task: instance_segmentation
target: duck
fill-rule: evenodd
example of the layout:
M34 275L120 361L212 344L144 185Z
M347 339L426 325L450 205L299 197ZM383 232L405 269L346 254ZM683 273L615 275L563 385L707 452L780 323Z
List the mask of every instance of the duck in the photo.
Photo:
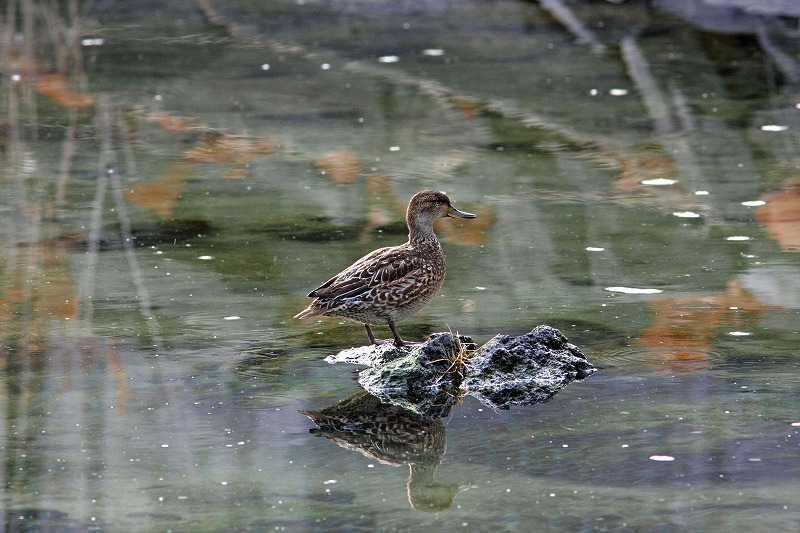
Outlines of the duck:
M366 255L309 293L314 300L293 318L300 319L321 315L347 318L364 324L370 344L379 344L371 330L371 325L389 325L397 348L406 345L397 331L396 323L411 317L431 301L444 282L446 269L445 255L433 229L433 223L440 218L450 217L466 219L475 219L477 215L454 208L447 194L434 190L423 190L412 197L406 210L406 221L409 233L407 242L397 246L380 248Z

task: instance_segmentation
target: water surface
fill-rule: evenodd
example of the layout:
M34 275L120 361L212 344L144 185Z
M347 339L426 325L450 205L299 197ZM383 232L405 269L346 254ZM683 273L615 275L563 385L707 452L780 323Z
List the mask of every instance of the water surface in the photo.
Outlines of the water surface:
M800 279L798 192L800 105L796 12L764 19L764 27L711 28L664 5L570 3L577 27L546 2L244 2L101 3L76 12L17 2L15 32L4 17L0 303L3 510L6 530L115 531L330 531L423 530L664 531L790 531L798 528ZM404 337L419 339L448 328L485 342L498 333L521 334L542 323L558 327L601 370L544 404L495 412L468 396L445 420L402 419L445 440L402 456L363 453L310 432L315 424L297 411L321 411L360 391L352 368L324 363L324 355L367 341L362 326L337 319L294 321L310 290L368 251L405 241L404 206L422 188L446 190L458 208L479 214L477 220L444 220L436 227L448 259L448 279L434 303L399 328Z

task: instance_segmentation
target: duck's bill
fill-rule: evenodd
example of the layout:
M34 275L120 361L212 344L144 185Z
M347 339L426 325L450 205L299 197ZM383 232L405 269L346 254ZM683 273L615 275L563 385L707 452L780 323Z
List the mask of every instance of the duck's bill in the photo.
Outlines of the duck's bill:
M459 210L451 206L448 211L447 216L451 217L464 218L476 218L477 215Z

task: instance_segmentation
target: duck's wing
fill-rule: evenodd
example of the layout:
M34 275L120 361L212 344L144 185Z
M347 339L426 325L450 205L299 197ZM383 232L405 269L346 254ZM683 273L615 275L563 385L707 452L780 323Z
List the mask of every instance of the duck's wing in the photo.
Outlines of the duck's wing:
M364 257L311 292L308 296L328 300L350 298L366 293L375 287L379 287L391 290L413 283L414 274L425 270L427 266L423 258L401 247L391 247L376 250Z

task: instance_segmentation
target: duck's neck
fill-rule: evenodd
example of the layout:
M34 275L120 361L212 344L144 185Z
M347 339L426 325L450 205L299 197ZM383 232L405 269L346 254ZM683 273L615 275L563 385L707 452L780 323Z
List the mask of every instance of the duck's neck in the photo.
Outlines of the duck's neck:
M421 248L428 247L437 248L441 247L430 222L408 220L409 234L409 243L416 247Z

